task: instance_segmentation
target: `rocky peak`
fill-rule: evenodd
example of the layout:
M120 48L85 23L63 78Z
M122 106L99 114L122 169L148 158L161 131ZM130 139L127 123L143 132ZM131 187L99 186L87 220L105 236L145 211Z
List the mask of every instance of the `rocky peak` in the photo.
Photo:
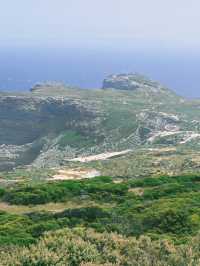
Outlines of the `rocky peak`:
M159 90L164 88L158 83L142 75L135 73L130 73L128 74L123 74L111 75L104 79L103 84L103 89L109 89L109 88L121 90L132 90L143 89L148 88L156 92L157 91L161 91Z
M38 83L34 85L31 89L31 92L42 91L49 90L53 90L63 88L65 85L61 83L55 82L47 82L43 83Z

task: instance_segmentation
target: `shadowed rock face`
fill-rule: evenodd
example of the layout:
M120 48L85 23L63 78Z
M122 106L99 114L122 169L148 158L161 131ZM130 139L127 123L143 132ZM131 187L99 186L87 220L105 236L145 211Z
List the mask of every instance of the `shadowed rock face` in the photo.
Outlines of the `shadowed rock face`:
M45 99L46 98L32 97L30 94L30 97L15 96L1 97L0 100L0 144L15 145L22 145L33 142L38 138L44 136L48 134L55 133L59 132L69 127L74 120L79 121L88 120L86 119L93 115L71 101L67 99L63 100L50 97Z
M91 134L92 130L91 129L92 125L91 121L95 120L95 112L87 109L87 105L85 107L71 99L61 97L43 96L35 96L29 92L28 94L23 96L19 95L12 96L8 95L0 96L0 170L10 169L19 165L24 165L32 163L39 155L41 151L48 142L51 147L51 141L63 132L71 131L78 132L84 135Z

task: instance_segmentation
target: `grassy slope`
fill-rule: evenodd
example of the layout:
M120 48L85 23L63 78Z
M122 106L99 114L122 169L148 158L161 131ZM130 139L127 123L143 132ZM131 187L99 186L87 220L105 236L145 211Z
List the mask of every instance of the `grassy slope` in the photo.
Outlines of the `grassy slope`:
M193 120L198 119L200 111L197 107L198 102L192 102L186 101L170 92L155 93L146 91L137 91L133 92L129 91L105 90L82 90L76 89L64 88L57 91L41 91L17 95L18 101L14 98L5 100L5 96L0 99L3 101L1 114L3 121L1 132L1 140L5 139L6 143L12 140L12 144L25 144L28 136L28 142L33 142L29 148L18 146L19 149L25 149L25 152L20 155L15 163L20 164L27 164L39 156L39 159L35 161L35 165L40 166L53 166L63 162L64 157L72 157L81 154L92 154L104 152L106 150L121 150L129 148L134 149L142 145L146 144L147 137L144 130L159 130L157 123L157 115L159 111L180 116L180 121L178 124L181 130L193 130L198 132L199 128L199 121L194 125ZM152 117L143 121L139 118L140 114L145 112ZM19 132L20 139L15 140L14 131L14 125ZM11 153L20 154L16 147ZM176 139L171 141L176 145ZM8 106L12 103L12 109ZM2 161L0 153L0 163Z
M63 143L70 144L71 146L80 149L76 156L79 154L97 154L109 150L138 149L147 147L148 148L154 147L159 148L165 146L176 146L180 138L173 137L166 137L152 144L146 143L147 136L143 135L146 130L160 130L156 129L157 117L158 112L164 112L169 114L177 115L180 120L177 124L182 132L189 131L199 132L200 126L200 122L197 121L200 114L198 106L198 102L192 102L186 101L172 94L167 95L151 94L145 94L144 92L114 91L110 90L106 91L97 90L93 91L89 90L84 91L80 90L75 91L71 90L67 92L69 97L78 101L82 101L83 105L86 103L94 107L98 110L101 110L99 114L99 123L95 130L96 137L92 136L82 137L77 133L73 133L74 139L70 132L63 133L61 140L63 140L63 136L70 134L70 138L65 142L61 141ZM182 145L178 145L178 149L187 153L188 149L192 149L199 150L198 139ZM143 112L153 112L154 120L141 121L137 116ZM185 161L184 156L177 156L172 171L172 173L180 169L178 164ZM112 171L106 171L108 164L104 163L102 169L104 174L112 174ZM134 155L129 161L129 157L123 161L122 165L126 160L129 165L128 169L132 167L129 166L135 164L132 159ZM148 173L154 173L158 170L154 165ZM149 160L144 152L144 156L137 156L138 160L142 160L146 158ZM166 173L166 168L164 165L160 171ZM119 170L120 174L125 174L117 166L116 171ZM136 172L131 170L133 176ZM66 92L62 92L64 97ZM108 167L112 168L112 163ZM65 156L64 152L61 157ZM139 167L143 172L142 167Z
M61 92L59 97L69 98L84 109L94 110L97 119L91 135L86 135L83 129L89 124L73 125L73 129L65 128L52 136L48 136L51 146L55 147L50 160L57 160L56 154L62 151L59 158L66 157L65 145L69 145L83 153L98 153L107 150L118 150L128 148L134 148L133 153L106 161L93 162L86 164L89 167L93 167L98 170L104 175L113 177L102 177L81 181L45 182L46 177L53 176L54 170L44 169L34 169L28 170L18 169L14 172L2 173L0 194L1 198L0 207L0 246L11 245L22 246L36 243L37 239L47 231L56 231L67 227L72 228L78 227L94 229L98 232L114 232L122 234L125 238L144 235L149 236L154 240L161 239L173 241L176 245L188 242L200 229L200 207L199 203L200 197L199 175L200 161L198 142L196 140L184 145L180 145L173 141L169 146L175 150L162 150L169 144L150 144L142 142L138 135L138 128L149 126L151 121L144 122L137 118L141 112L162 112L177 114L180 119L178 125L182 131L192 130L199 132L199 122L194 120L198 120L200 113L198 101L194 102L185 101L170 94L167 98L160 95L147 95L143 92L141 93L114 91L103 91L99 90L93 91L73 90L69 89ZM73 163L66 163L65 167L86 167L85 164ZM35 93L33 97L48 98L40 91L39 95ZM95 260L102 265L102 254L99 254L100 261ZM181 265L187 265L186 257ZM135 179L135 177L148 177L152 178ZM166 176L166 174L177 175L181 176ZM148 150L155 147L159 150ZM131 260L136 255L131 254ZM26 250L27 254L30 254L30 250ZM145 265L144 261L138 265ZM190 173L197 172L196 176ZM175 261L173 265L179 265ZM150 243L151 248L155 245ZM52 257L51 251L48 256ZM120 252L119 258L123 257ZM26 97L30 97L29 93Z

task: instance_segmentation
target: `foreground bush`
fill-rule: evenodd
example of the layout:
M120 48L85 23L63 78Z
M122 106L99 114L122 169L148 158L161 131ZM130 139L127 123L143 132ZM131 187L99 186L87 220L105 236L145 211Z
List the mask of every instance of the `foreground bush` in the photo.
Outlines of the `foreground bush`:
M60 266L97 265L147 266L196 266L200 265L200 235L197 236L190 241L187 245L175 246L170 242L165 240L154 242L150 240L150 238L142 236L137 240L134 238L126 238L116 234L101 234L91 230L77 228L72 230L66 229L48 233L43 237L39 241L36 245L32 245L28 248L8 248L0 251L0 261L2 266L56 266L54 265Z

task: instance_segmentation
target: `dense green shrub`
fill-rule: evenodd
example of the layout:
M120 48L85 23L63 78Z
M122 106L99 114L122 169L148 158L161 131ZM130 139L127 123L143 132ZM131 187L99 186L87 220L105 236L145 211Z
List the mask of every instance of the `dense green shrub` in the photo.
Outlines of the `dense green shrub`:
M24 205L35 204L42 204L50 202L61 202L76 197L84 195L88 195L95 199L101 199L108 200L117 199L117 197L122 196L127 192L128 186L124 184L117 184L111 183L111 178L107 177L102 177L102 179L97 178L92 180L80 181L67 181L47 183L43 184L29 185L25 185L7 190L4 194L3 200L8 202L12 204L20 204Z
M26 245L33 242L46 231L53 231L61 228L68 227L72 228L78 226L94 228L99 232L116 232L128 236L150 235L152 238L157 239L165 237L173 239L179 244L186 241L200 230L200 189L199 176L191 175L174 177L164 176L153 178L146 178L138 180L124 181L121 183L113 183L111 177L101 177L79 181L71 181L55 182L26 185L18 185L12 188L6 188L3 193L3 199L11 204L15 204L34 205L48 202L74 201L75 207L59 212L32 212L21 215L12 215L4 212L0 213L0 245L7 244ZM88 204L80 206L79 202ZM138 188L142 190L137 193Z
M194 175L190 174L192 175L173 176L163 176L152 178L152 177L137 179L129 180L128 183L130 186L131 187L152 187L164 185L164 184L175 183L183 184L184 183L199 182L200 180L200 175Z
M5 189L4 189L0 187L0 198L2 198L3 197L5 193Z
M20 245L25 245L29 244L33 242L46 231L56 230L61 228L68 227L73 227L77 225L92 226L92 223L100 225L98 227L105 229L102 224L101 219L103 219L110 216L109 212L101 208L97 207L88 207L82 208L69 209L59 213L55 213L45 212L37 213L37 212L21 215L9 214L5 212L0 212L0 246L13 244Z
M26 216L14 215L9 214L5 212L0 212L0 245L8 245L13 244L22 245L26 245L34 242L35 240L32 235L28 231L29 227L33 224L31 220L27 217Z

